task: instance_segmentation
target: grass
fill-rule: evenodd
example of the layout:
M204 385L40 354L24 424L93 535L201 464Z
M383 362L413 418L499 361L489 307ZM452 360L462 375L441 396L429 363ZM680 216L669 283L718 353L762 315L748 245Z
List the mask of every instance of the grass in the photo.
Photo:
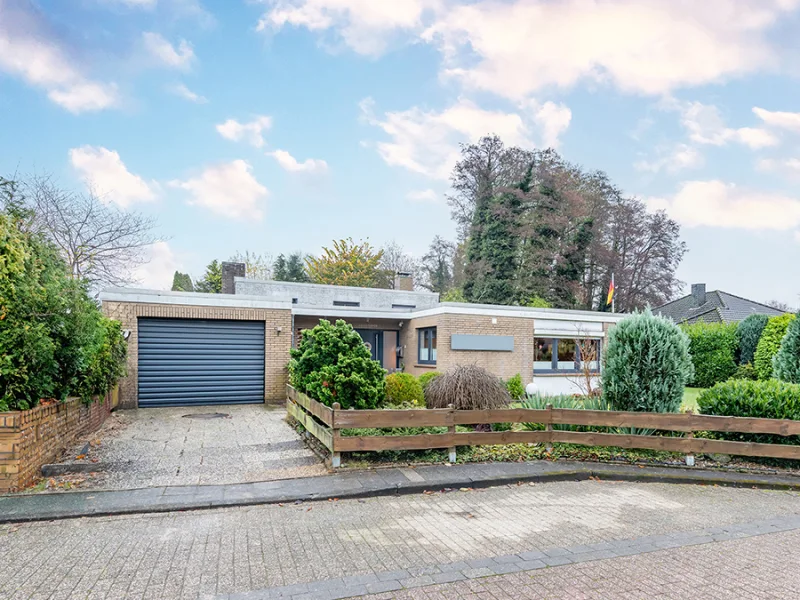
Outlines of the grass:
M699 411L697 400L701 392L705 390L703 388L685 387L683 399L680 409L681 412L685 412L691 410L697 414Z

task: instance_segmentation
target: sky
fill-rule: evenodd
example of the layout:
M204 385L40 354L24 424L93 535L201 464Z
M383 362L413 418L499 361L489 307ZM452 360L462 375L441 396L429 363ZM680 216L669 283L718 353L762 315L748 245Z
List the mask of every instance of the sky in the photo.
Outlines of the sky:
M334 238L368 239L375 247L394 240L420 258L435 235L456 237L445 195L460 145L495 132L508 144L531 148L555 147L568 161L605 172L627 194L641 198L679 221L689 251L677 274L686 284L699 283L759 301L775 300L800 304L800 0L171 0L0 0L0 174L49 172L65 187L83 192L89 186L104 202L157 217L159 242L149 249L150 263L136 272L142 287L169 288L175 269L198 276L209 261L248 251L275 256L296 251L316 254Z

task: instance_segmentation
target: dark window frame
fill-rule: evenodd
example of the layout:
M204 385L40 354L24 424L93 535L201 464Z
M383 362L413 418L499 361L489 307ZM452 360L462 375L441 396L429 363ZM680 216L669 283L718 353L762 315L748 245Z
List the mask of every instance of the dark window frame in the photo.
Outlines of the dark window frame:
M340 307L360 307L360 302L355 301L333 300L333 306Z
M427 327L417 329L418 336L417 353L417 363L423 365L436 365L436 358L432 359L424 360L421 357L421 353L425 339L429 339L431 342L429 345L429 353L432 353L433 348L432 341L437 338L437 326Z
M603 353L603 340L600 338L579 338L565 337L557 338L541 336L534 336L534 374L578 374L583 373L581 366L580 346L578 342L581 340L595 340L598 344L598 356L596 361L598 365L596 369L591 369L591 373L598 374L601 372L601 364ZM572 369L558 368L558 343L561 339L575 341L575 354L574 363L577 367ZM548 369L536 368L535 363L540 361L536 360L536 339L543 339L552 341L552 348L551 367Z
M392 308L395 309L400 309L398 308L407 309L415 309L417 305L401 304L392 304Z

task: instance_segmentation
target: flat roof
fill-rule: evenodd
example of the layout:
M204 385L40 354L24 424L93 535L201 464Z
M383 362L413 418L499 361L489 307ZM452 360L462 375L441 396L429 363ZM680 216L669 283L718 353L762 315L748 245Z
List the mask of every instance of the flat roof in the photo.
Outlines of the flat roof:
M114 287L103 290L99 295L100 301L159 304L165 304L235 308L272 309L280 309L289 310L293 307L290 301L265 300L262 296L204 293Z

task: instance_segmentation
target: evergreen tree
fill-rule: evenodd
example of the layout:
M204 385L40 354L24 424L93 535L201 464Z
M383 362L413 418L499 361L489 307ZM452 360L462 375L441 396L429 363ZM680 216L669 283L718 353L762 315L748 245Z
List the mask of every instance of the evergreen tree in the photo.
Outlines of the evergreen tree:
M769 319L768 315L758 314L752 314L739 323L737 331L740 345L740 364L744 365L753 363L757 346L763 331Z
M191 278L188 274L180 272L176 270L173 277L172 291L183 291L190 292L194 291L194 290Z
M578 295L583 275L586 268L586 260L588 249L593 239L593 220L589 218L579 223L574 233L568 241L567 245L568 249L564 254L562 260L558 261L553 273L551 295L553 303L560 308L575 308L578 303Z
M300 252L290 254L287 258L284 254L280 254L273 265L274 279L278 281L299 282L311 282L306 270L303 257Z
M289 281L287 267L287 263L284 254L280 254L275 261L273 268L273 276L276 281Z
M215 258L206 268L206 270L202 278L196 281L195 291L203 293L221 293L222 289L222 274L221 265Z
M785 335L782 340L778 351L773 360L773 365L774 377L781 381L798 384L800 381L800 318L795 318L789 325Z

